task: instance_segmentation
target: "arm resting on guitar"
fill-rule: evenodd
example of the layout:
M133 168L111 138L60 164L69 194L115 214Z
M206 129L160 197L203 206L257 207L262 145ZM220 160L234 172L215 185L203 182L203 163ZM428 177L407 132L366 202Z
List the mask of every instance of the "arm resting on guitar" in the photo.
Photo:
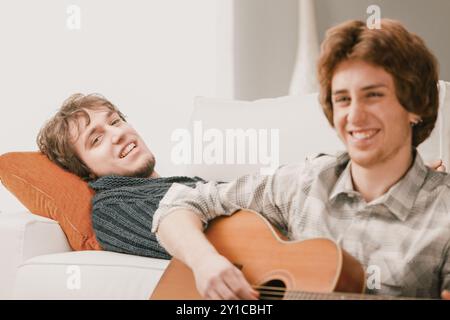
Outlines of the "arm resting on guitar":
M242 272L216 251L203 234L201 227L218 216L229 216L241 209L249 209L258 212L262 215L279 230L287 230L287 224L298 205L298 190L302 190L302 182L307 176L304 172L304 166L298 165L288 165L280 168L272 175L263 176L257 174L243 176L228 183L219 183L211 181L207 183L197 183L195 188L174 183L159 204L158 208L153 217L152 232L157 233L158 239L168 252L192 269L194 274L197 288L202 296L213 299L255 298L258 294L245 279Z
M258 294L245 279L241 271L224 257L220 255L204 235L203 231L202 222L198 215L191 211L186 209L176 209L162 220L157 231L157 236L161 244L165 247L168 252L191 268L194 274L197 288L200 294L206 298L211 299L256 299Z
M206 238L203 232L202 222L198 216L198 215L187 209L177 209L172 212L172 214L166 216L160 223L157 233L156 233L159 241L170 254L180 260L192 269L194 268L195 262L199 261L203 256L211 254L218 254L215 249Z
M272 175L264 176L256 174L243 176L228 183L219 183L212 181L205 183L197 183L195 188L175 183L171 187L160 202L158 208L153 217L152 232L156 233L161 222L174 212L183 209L194 212L205 225L210 221L220 216L229 216L242 209L249 209L260 213L278 229L285 230L290 217L298 207L298 190L302 190L301 182L303 181L302 166L296 165L282 167Z

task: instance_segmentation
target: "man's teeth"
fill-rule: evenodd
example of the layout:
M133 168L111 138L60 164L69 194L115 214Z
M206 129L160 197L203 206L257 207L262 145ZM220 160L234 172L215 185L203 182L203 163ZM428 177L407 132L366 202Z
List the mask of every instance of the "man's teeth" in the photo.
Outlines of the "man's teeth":
M130 151L136 147L136 145L134 143L130 143L122 152L120 155L120 158L124 158L129 152L132 152Z
M377 133L377 130L365 130L363 131L354 131L351 133L354 138L359 140L371 138L373 136Z

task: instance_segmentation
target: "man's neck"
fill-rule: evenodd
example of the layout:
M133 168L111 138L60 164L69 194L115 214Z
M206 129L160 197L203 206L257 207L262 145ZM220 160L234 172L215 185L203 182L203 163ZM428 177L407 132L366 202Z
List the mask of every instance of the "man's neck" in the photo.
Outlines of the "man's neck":
M150 178L160 178L159 174L155 171L153 170L152 174L148 177Z
M408 171L412 164L413 159L411 147L407 145L407 148L398 152L391 158L368 167L362 167L352 160L351 167L351 174L354 187L355 190L361 193L366 202L370 202L375 199L381 196L385 193L403 177Z

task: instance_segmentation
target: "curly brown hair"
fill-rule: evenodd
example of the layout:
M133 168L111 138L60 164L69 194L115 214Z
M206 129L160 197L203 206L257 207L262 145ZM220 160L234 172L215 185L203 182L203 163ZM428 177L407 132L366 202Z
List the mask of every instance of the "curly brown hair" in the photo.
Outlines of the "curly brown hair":
M413 127L412 145L416 147L430 135L435 125L438 113L439 96L438 91L438 62L419 36L406 30L400 22L388 19L381 19L381 29L369 29L364 22L355 20L345 22L328 30L321 46L321 52L318 63L318 76L320 87L319 101L329 122L333 127L333 109L331 97L331 84L334 72L339 63L350 59L361 60L381 67L393 77L397 98L400 103L407 111L417 114L423 121Z
M76 124L79 133L79 117L81 116L85 118L87 125L91 122L88 114L84 109L92 110L104 107L116 112L122 120L126 121L124 116L116 106L100 94L90 94L86 95L79 93L75 93L65 100L56 114L46 122L39 132L36 141L40 151L48 157L52 161L64 169L75 174L86 181L92 180L91 171L87 165L78 157L75 151L73 141L79 137L73 137L70 132L70 124Z

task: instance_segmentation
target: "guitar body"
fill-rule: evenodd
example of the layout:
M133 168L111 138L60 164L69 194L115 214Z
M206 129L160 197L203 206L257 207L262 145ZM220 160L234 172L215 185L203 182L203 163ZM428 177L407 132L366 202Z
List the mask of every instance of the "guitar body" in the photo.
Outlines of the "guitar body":
M315 239L300 241L286 241L276 229L264 218L255 212L242 210L229 217L221 217L212 221L206 232L206 236L218 251L241 270L251 285L263 288L260 292L262 298L296 299L303 298L313 298L316 293L350 292L357 293L363 293L365 286L365 274L359 262L337 246L334 242L328 239ZM173 258L160 280L150 299L185 300L191 300L202 299L196 288L194 276L190 268L178 260ZM305 296L305 292L311 293L311 297ZM303 292L300 297L297 292Z

